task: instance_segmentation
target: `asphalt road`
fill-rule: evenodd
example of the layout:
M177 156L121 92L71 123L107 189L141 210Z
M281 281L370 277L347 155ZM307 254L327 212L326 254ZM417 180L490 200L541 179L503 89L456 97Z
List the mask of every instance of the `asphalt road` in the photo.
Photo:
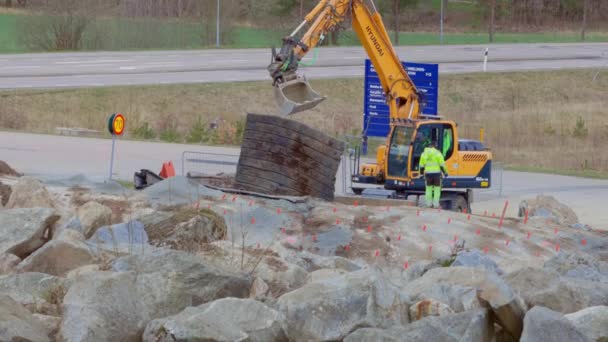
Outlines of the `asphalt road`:
M0 55L0 89L86 87L120 85L224 82L268 80L266 68L270 61L270 49L261 49L221 50L70 53L57 53ZM489 47L488 71L512 71L572 68L597 68L608 67L608 43L583 43L579 44L515 44L424 46L398 46L397 51L401 59L413 62L440 63L440 73L461 73L482 71L484 48ZM366 54L361 47L340 48L320 48L317 57L312 53L304 60L308 63L314 62L314 66L305 66L300 69L310 78L334 78L363 77L363 67Z
M111 151L111 140L106 139L86 138L18 133L0 132L0 160L4 160L19 171L42 179L51 180L64 179L82 174L92 181L103 181L109 178L109 162ZM608 190L608 181L549 175L504 171L502 178L502 196L499 196L499 182L495 180L493 189L476 193L473 211L481 214L484 210L499 215L502 211L505 201L509 200L508 216L516 216L519 201L540 194L552 195L575 210L581 221L599 229L608 229L608 211L604 209L606 194ZM214 174L219 172L234 173L240 148L157 143L118 140L116 146L116 152L114 174L114 179L132 180L133 173L142 169L148 169L159 172L163 162L172 161L178 175L182 172L182 156L184 151L193 151L185 156L184 171L196 171ZM338 170L336 188L338 192L342 190L342 171Z

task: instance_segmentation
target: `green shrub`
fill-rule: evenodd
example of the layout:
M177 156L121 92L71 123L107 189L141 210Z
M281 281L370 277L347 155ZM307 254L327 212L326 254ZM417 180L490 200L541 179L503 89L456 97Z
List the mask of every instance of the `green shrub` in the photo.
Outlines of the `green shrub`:
M148 140L156 138L156 134L152 128L150 126L148 122L144 122L144 123L138 126L134 129L132 131L132 135L137 139L141 139Z
M188 143L208 143L211 139L211 135L207 123L203 121L201 117L198 117L196 122L192 126L189 131L189 135L185 138Z
M172 125L167 125L160 133L160 139L166 142L177 142L181 141L179 133L175 124L170 124Z

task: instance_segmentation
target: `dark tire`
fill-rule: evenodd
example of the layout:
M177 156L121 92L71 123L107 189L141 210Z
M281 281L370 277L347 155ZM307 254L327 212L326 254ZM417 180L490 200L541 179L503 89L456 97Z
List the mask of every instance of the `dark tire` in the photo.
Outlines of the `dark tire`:
M357 195L361 195L363 191L363 189L359 188L352 188L353 193Z
M458 197L457 195L453 203L453 207L452 209L453 211L462 212L460 213L467 211L465 212L470 213L470 209L468 205L467 201L464 197L459 195Z
M241 189L278 195L303 196L311 196L333 201L335 187L336 175L344 148L344 143L307 126L294 121L275 116L252 114L248 114L235 181L235 186Z

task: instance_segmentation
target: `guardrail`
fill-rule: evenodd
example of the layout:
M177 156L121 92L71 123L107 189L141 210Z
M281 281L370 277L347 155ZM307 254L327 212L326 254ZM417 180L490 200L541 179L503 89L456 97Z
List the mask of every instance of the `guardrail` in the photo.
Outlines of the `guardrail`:
M222 173L226 174L231 173L235 173L238 162L239 154L228 154L191 151L183 151L181 158L181 172L182 176L186 176L192 172L198 172L202 174L209 174L209 175ZM190 169L189 165L197 165L196 170Z

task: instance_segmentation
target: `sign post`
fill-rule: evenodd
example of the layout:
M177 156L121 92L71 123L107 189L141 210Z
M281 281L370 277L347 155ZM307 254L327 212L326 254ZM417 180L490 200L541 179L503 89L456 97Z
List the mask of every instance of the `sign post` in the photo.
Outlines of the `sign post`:
M364 112L363 125L364 137L385 137L389 134L390 126L390 114L389 109L383 89L378 76L370 60L366 59L365 67L364 102ZM437 115L438 111L438 88L439 84L438 65L439 64L403 63L403 64L403 65L412 81L421 94L420 106L422 114L427 115Z
M119 113L115 113L110 116L108 123L108 129L112 136L112 145L110 165L109 178L110 182L112 180L113 168L115 149L116 136L119 136L123 134L125 126L125 120L123 115Z

